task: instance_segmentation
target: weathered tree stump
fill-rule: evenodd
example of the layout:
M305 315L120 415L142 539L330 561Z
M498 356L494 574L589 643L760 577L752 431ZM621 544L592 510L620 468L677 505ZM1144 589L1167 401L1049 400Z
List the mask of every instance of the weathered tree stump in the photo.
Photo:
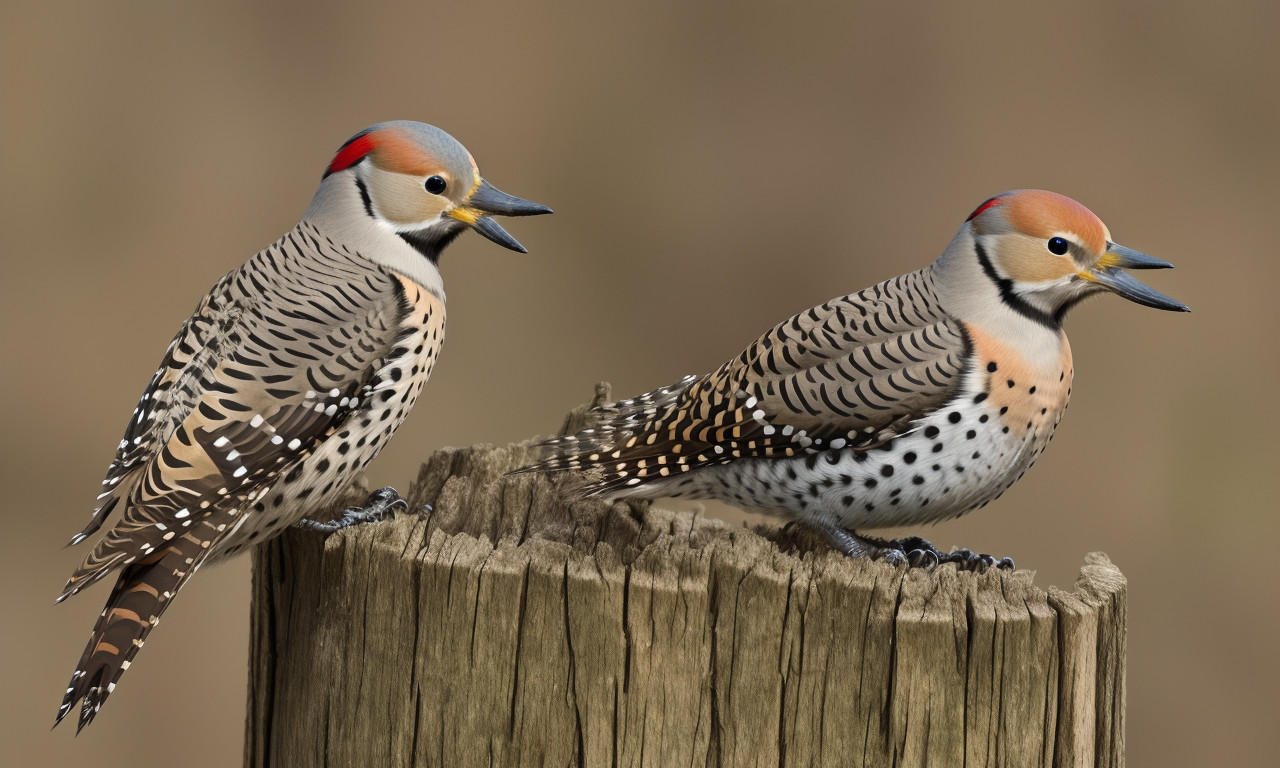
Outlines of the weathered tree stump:
M565 503L556 478L503 475L527 459L527 445L440 450L425 464L407 497L415 511L430 503L432 511L345 530L329 538L293 530L255 554L246 764L250 766L845 766L1123 766L1126 580L1103 554L1089 555L1072 592L1034 587L1031 572L959 573L950 565L929 572L851 560L773 528L750 529L641 504Z

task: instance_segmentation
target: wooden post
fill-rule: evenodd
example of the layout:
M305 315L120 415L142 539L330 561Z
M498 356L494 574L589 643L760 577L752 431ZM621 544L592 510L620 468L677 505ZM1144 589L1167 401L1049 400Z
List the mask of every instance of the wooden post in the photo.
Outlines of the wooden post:
M294 530L255 553L246 766L925 766L1123 766L1126 580L1102 553L1088 555L1073 591L1038 589L1027 572L957 573L952 565L929 572L847 559L772 528L753 530L644 504L564 503L555 478L503 475L529 458L526 445L439 450L422 468L407 497L414 510L431 503L433 511L346 530L328 538Z

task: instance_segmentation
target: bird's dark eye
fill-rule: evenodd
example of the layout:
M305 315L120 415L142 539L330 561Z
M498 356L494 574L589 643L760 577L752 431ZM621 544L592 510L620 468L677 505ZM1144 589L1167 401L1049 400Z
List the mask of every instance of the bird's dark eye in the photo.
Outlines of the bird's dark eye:
M1057 255L1065 255L1069 249L1069 244L1067 240L1061 237L1054 237L1048 240L1047 246L1050 251L1051 252Z
M424 185L427 192L437 195L441 194L445 191L447 184L443 178L437 175L433 175L426 180Z

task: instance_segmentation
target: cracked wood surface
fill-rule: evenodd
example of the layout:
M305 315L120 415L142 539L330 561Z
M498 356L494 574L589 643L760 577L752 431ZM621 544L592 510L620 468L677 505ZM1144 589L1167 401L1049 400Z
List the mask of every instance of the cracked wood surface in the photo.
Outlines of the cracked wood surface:
M952 565L925 572L848 559L772 527L751 530L643 504L563 503L559 478L503 475L529 458L524 445L442 450L429 458L407 496L413 510L431 503L433 511L346 530L329 538L294 530L255 552L246 765L253 766L1120 766L1124 763L1125 579L1102 553L1089 554L1073 590L1039 589L1028 572L957 573Z

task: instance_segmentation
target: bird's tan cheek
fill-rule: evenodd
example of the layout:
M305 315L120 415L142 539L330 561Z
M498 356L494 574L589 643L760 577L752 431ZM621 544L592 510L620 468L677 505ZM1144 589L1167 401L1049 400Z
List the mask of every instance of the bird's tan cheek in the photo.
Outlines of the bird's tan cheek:
M367 182L376 212L383 218L395 224L404 225L418 224L436 218L444 208L447 201L441 196L428 194L423 188L419 178L400 174L378 172L371 175Z
M1015 281L1032 283L1049 282L1076 273L1077 267L1069 256L1057 256L1049 252L1042 242L1036 241L1035 243L1023 242L1009 243L1001 247L997 255L997 260L1004 274Z

